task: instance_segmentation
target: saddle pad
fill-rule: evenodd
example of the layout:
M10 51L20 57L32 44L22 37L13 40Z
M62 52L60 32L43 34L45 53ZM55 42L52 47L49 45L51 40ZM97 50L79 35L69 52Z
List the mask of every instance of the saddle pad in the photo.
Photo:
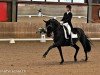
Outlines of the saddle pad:
M73 33L74 32L71 32L72 38L78 38L78 35Z

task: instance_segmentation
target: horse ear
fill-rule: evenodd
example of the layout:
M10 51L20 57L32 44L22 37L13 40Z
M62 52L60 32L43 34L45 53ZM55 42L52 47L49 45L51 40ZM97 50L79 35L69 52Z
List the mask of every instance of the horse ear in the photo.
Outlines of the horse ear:
M46 24L48 22L44 20L43 20Z

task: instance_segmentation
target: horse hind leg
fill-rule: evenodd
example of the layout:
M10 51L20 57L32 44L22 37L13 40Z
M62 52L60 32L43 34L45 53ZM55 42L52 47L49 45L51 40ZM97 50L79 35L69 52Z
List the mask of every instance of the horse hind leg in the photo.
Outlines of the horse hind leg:
M79 50L79 47L75 44L72 46L74 47L76 51L74 56L74 60L76 63L77 59L77 55Z

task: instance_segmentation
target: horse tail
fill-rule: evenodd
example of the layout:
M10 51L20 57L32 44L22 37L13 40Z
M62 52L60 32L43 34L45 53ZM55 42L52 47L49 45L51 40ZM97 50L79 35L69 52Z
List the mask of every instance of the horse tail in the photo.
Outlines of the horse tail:
M77 29L78 37L84 49L84 51L89 52L91 51L91 45L93 45L91 41L91 39L90 41L88 37L87 37L82 29L79 28Z

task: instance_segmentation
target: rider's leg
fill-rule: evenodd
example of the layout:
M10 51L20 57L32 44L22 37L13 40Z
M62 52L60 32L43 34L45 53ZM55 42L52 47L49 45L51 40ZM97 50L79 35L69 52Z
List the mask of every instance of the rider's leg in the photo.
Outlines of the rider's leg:
M70 39L69 37L70 41L70 45L75 45L73 43L72 32L70 35Z
M71 28L69 24L67 23L63 24L67 27L68 31L69 38L70 42L70 45L73 45L73 41L72 37Z

